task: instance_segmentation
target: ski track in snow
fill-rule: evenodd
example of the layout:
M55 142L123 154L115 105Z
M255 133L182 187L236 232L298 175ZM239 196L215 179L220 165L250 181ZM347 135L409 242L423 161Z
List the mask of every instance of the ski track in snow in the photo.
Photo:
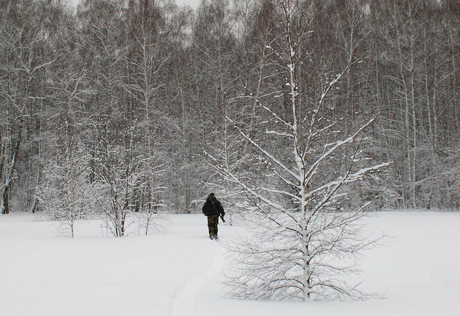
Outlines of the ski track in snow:
M195 297L198 290L205 282L211 279L222 271L224 263L224 248L218 244L213 245L214 249L212 256L213 256L213 261L209 270L203 275L197 276L190 278L178 287L172 305L170 316L193 316L195 304Z

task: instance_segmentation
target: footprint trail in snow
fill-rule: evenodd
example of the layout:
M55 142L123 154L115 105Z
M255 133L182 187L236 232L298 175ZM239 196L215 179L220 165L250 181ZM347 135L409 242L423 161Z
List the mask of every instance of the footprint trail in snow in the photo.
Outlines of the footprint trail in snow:
M203 284L211 279L222 271L224 264L224 255L225 251L223 247L218 244L212 245L215 249L213 252L213 261L209 270L203 275L193 277L187 280L177 291L173 301L170 316L193 316L195 304L195 297L198 290Z

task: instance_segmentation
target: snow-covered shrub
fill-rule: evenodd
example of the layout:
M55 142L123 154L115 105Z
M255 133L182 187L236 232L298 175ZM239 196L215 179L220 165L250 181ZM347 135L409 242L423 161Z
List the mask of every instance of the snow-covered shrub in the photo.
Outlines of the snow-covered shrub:
M72 238L75 234L74 225L77 220L82 220L91 218L95 216L97 207L95 201L94 186L90 182L90 175L89 156L81 150L77 150L76 152L63 155L50 160L43 170L43 180L37 191L37 196L39 200L39 206L43 211L41 217L48 220L59 221L64 229L68 231Z

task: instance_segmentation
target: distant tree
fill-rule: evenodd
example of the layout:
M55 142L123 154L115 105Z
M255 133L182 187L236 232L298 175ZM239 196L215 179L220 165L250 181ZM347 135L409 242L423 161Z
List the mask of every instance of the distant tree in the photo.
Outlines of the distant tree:
M0 126L1 156L0 161L1 205L2 213L10 213L10 201L15 201L17 207L34 210L35 204L35 187L39 177L41 164L39 159L44 131L44 113L46 106L46 98L50 93L48 77L49 70L56 61L57 57L63 52L52 45L58 35L64 34L67 17L63 7L53 1L47 3L25 0L18 1L1 1L0 6L0 35L1 39L0 68L0 116L2 121ZM66 45L66 41L61 37L62 48Z
M159 184L163 180L156 171L161 164L160 143L164 142L160 131L165 129L165 100L163 91L168 82L168 77L165 69L170 62L172 53L170 47L172 46L169 35L177 30L168 27L165 8L161 6L159 2L141 0L143 1L129 1L129 9L126 13L126 21L129 32L127 36L128 54L126 58L126 65L127 73L125 77L123 87L126 92L126 103L130 105L126 110L125 117L127 124L136 127L132 129L133 137L142 144L140 149L149 160L151 173L145 186L138 194L139 198L139 203L143 204L142 210L146 210L148 214L155 213L161 204L160 200L165 190L158 190Z
M369 32L374 39L373 58L368 69L373 71L375 76L369 88L375 97L375 108L380 112L376 136L382 148L379 152L385 152L388 157L395 162L391 169L392 179L390 185L398 195L395 205L399 207L414 208L443 208L447 199L443 192L447 190L448 184L440 173L444 153L452 150L451 145L443 135L459 134L456 122L448 123L452 117L458 116L455 104L457 94L452 86L458 76L456 65L458 58L451 53L457 49L451 37L456 31L456 27L445 27L455 25L455 19L449 9L449 2L424 0L418 1L399 1L389 0L369 5L367 15Z
M446 198L445 204L449 210L460 210L460 183L459 179L460 173L460 149L456 148L458 149L453 149L448 153L447 157L443 159L442 168L444 168L440 171L440 175L446 184L443 194L447 197Z
M229 156L244 155L239 139L235 142L234 132L226 119L231 109L229 105L233 98L243 93L244 89L242 71L246 71L241 64L241 58L244 54L240 40L237 36L245 22L239 18L237 9L227 0L205 2L198 9L198 13L193 27L191 53L194 58L195 75L199 81L196 87L199 105L199 118L202 123L200 134L202 141L201 147L206 154L203 160L209 162L204 167L202 186L209 192L214 191L225 200L235 195L238 190L231 186L218 176L212 166L217 163L216 159L223 163L230 162Z

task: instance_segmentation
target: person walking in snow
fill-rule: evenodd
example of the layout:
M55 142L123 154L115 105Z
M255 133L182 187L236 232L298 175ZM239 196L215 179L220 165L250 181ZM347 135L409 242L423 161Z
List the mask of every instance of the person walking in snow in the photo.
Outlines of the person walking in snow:
M210 193L206 199L206 201L202 208L202 211L205 216L207 216L208 220L209 237L211 240L218 239L218 227L219 217L221 217L222 221L225 222L224 218L225 214L224 209L220 202L215 197L214 193Z

